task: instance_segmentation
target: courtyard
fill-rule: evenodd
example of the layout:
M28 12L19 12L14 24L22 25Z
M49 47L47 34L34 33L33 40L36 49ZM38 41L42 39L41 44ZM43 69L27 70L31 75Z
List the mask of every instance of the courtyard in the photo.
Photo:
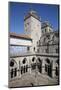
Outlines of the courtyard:
M58 78L50 78L49 76L40 74L41 73L36 74L35 72L31 74L27 73L23 74L21 78L19 78L12 80L9 82L11 88L12 87L17 87L30 86L35 86L48 85L57 85L58 83Z

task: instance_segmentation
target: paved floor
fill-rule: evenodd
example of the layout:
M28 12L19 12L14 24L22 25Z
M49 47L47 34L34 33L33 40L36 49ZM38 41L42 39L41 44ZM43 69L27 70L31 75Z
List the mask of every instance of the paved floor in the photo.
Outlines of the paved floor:
M27 73L26 73L23 75L21 76L23 77L10 81L9 85L10 83L10 87L16 87L27 86L31 86L44 85L51 85L56 84L54 85L58 84L58 80L56 78L54 79L50 78L49 76L40 74L38 72L37 76L35 73L32 73L31 75Z

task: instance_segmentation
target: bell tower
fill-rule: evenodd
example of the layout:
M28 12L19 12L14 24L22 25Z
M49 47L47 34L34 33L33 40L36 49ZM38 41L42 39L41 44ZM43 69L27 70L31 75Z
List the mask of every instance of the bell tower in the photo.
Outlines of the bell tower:
M32 51L37 51L37 43L40 39L41 35L41 22L40 18L37 13L36 11L32 10L24 17L24 26L25 34L30 36L32 39Z

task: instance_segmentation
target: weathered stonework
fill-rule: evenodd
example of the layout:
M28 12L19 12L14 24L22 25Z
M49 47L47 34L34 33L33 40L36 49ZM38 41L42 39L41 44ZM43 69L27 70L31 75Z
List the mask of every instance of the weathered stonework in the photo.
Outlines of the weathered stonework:
M25 16L24 20L24 24L25 34L26 35L30 36L30 39L26 38L28 37L25 38L16 36L14 39L14 33L12 38L11 34L10 37L10 46L26 46L28 48L26 53L15 53L17 54L13 53L11 54L10 52L9 68L9 87L15 87L16 84L11 84L16 78L16 80L19 79L21 80L22 76L26 74L26 73L30 75L34 75L35 73L35 77L38 75L44 75L46 77L47 74L48 78L50 77L51 79L51 81L53 77L53 81L50 82L47 78L47 82L42 84L40 80L39 84L34 84L36 85L47 85L58 84L59 82L58 83L59 73L59 35L57 31L55 32L51 26L48 22L46 22L42 24L41 23L40 18L36 15L34 14L37 14L33 11L29 11L31 12L26 16ZM25 85L20 83L20 85L18 83L17 86L22 86ZM49 83L47 83L48 80ZM54 81L55 79L55 83ZM35 83L37 83L36 81ZM27 86L26 84L25 86Z

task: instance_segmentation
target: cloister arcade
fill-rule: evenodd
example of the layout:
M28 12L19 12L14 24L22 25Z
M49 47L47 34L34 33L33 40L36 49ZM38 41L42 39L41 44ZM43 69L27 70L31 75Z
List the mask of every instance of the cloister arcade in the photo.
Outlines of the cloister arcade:
M55 57L48 56L47 58L47 56L35 55L26 56L24 55L25 56L11 57L10 59L9 66L10 64L9 70L10 68L9 72L10 70L9 74L10 72L9 77L10 75L10 80L14 79L15 78L22 78L20 77L26 73L32 74L34 71L35 75L37 70L38 73L36 74L43 74L48 76L52 78L58 77L59 75L59 61L57 56Z

